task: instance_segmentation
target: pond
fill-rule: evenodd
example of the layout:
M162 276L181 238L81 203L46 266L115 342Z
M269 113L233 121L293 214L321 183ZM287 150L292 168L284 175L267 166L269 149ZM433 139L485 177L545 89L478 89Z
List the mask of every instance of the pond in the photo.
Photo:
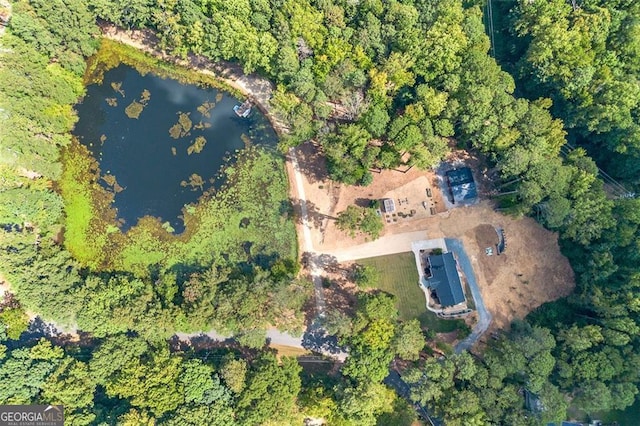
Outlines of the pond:
M256 144L272 146L276 144L276 135L265 116L255 107L247 118L237 117L232 108L242 102L222 90L181 83L175 80L161 78L152 74L141 75L135 68L122 64L104 73L103 83L88 85L86 96L76 107L79 119L73 133L91 152L98 162L101 170L101 184L114 193L114 203L123 230L129 229L143 216L154 216L171 226L166 228L179 234L184 228L180 213L185 205L196 202L205 190L224 184L215 176L235 151Z

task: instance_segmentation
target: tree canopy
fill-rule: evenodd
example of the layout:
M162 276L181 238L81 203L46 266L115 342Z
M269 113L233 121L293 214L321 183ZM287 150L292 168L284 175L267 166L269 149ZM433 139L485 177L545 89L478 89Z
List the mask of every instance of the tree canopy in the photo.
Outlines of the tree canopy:
M320 415L333 424L392 424L393 419L413 419L396 395L382 383L395 357L411 362L403 374L412 396L450 424L538 424L565 419L568 406L584 415L631 406L639 390L640 203L636 197L640 183L640 7L633 1L593 0L580 2L512 0L493 3L501 12L487 37L480 2L455 0L393 1L282 0L238 1L17 0L0 47L0 274L17 298L0 303L0 402L4 404L48 403L65 405L71 424L299 424L302 416ZM271 105L290 130L280 141L282 150L313 138L320 144L332 179L351 185L370 185L374 170L402 167L433 168L454 146L483 153L499 206L510 214L534 214L546 227L559 232L561 245L577 276L574 295L542 306L495 339L477 359L467 353L436 358L424 355L424 332L416 321L399 321L391 296L373 291L359 291L352 315L328 311L326 326L349 350L349 357L337 375L321 379L305 377L295 359L277 359L264 345L267 326L300 333L305 327L303 312L312 285L299 277L286 180L278 153L248 150L238 154L237 163L222 170L230 184L184 212L191 234L168 242L167 232L153 220L129 235L118 230L108 196L96 190L97 165L69 135L77 119L73 106L84 94L86 59L98 49L98 18L131 29L150 29L168 54L234 62L275 82ZM212 329L235 334L243 346L212 357L194 350L169 350L166 339L177 331L191 332ZM27 326L27 312L86 332L91 346L47 340L18 340ZM351 206L337 217L341 229L377 237L383 228L375 210ZM626 186L623 194L597 166Z

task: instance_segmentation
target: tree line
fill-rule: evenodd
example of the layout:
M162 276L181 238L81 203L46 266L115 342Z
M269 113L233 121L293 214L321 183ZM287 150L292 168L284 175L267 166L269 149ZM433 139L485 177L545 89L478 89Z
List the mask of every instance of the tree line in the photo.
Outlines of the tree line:
M568 404L588 414L631 405L638 392L639 329L638 300L640 203L634 198L609 198L593 159L630 185L637 185L638 68L637 5L632 2L592 0L573 7L570 2L515 2L496 50L510 52L508 58L491 59L480 4L457 0L435 1L166 1L16 1L0 59L0 89L0 207L2 274L10 283L22 305L60 323L75 324L103 340L88 360L43 341L32 346L3 345L2 378L19 376L23 385L3 391L2 401L63 401L80 425L128 416L134 424L180 418L205 419L212 407L243 424L260 424L300 410L347 424L372 424L393 414L383 412L395 396L379 382L396 355L412 360L419 343L415 325L398 323L384 296L361 296L354 318L331 317L328 326L352 352L337 383L326 377L298 384L300 370L294 362L278 363L266 354L248 363L245 382L213 366L170 353L157 341L179 329L226 325L244 333L247 346L262 346L261 329L281 317L285 309L302 306L303 297L287 298L306 285L293 279L296 266L273 263L268 268L212 262L181 276L170 271L142 276L125 270L109 275L94 273L64 249L65 203L56 186L62 175L60 151L71 144L70 131L76 119L72 106L83 92L84 59L97 49L96 16L128 28L154 28L164 47L176 55L199 54L213 60L237 60L247 72L258 71L278 84L271 103L294 129L281 143L283 149L315 136L321 142L332 178L353 184L368 184L372 167L391 168L404 162L426 169L441 159L453 144L483 152L498 179L496 196L503 207L516 214L536 213L543 225L560 232L562 248L576 273L576 294L543 306L488 347L479 359L466 355L417 361L405 374L415 397L451 424L528 424L565 417ZM25 321L15 306L2 310L3 339L12 339ZM99 364L103 347L116 354L121 346L122 357L102 356L102 364L123 363L115 368ZM585 148L560 155L567 138ZM533 405L525 406L524 394L532 394ZM158 392L163 385L176 392ZM284 327L300 328L297 320ZM146 256L143 247L134 259Z

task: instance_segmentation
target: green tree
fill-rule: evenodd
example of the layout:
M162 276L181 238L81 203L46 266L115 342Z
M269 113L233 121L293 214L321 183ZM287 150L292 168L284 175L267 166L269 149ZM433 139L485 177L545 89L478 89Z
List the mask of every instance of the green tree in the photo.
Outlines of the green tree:
M245 386L247 371L248 370L246 362L241 359L235 359L231 358L226 360L221 367L220 374L229 389L237 394L241 393Z
M301 388L300 374L301 368L295 359L285 357L280 360L283 364L279 365L274 355L265 354L257 362L256 366L250 373L245 388L239 396L237 403L238 413L238 418L241 424L261 424L266 421L287 421L292 414L295 404L295 400Z
M98 31L92 14L83 0L65 0L43 1L36 0L28 2L17 2L14 6L14 15L11 21L11 29L13 33L30 42L40 51L46 52L50 58L54 58L65 67L80 75L84 69L84 57L90 56L94 52L97 45L94 37Z
M186 403L201 404L208 404L220 400L226 402L230 399L229 393L221 383L217 375L213 374L213 368L203 363L199 360L190 360L183 363L179 380L184 390L184 400Z
M357 232L360 232L373 238L373 239L377 239L384 227L382 220L375 208L364 208L353 205L349 205L347 209L339 213L336 220L336 226L343 231L347 231L352 238L356 236Z
M29 404L35 401L48 377L57 367L61 363L64 356L62 349L53 347L49 341L42 339L32 348L20 348L9 352L0 362L0 383L4 383L0 390L0 402L4 404Z
M362 212L361 214L361 209L354 205L349 205L347 209L339 213L336 222L338 228L344 231L348 231L352 237L355 237L356 230L357 230L361 222Z
M118 418L119 424L122 424L124 426L152 426L156 424L156 420L149 413L145 411L141 411L134 408Z
M160 416L165 413L176 409L183 402L184 388L178 379L181 374L181 361L178 357L170 355L167 349L162 348L152 352L148 361L137 358L130 359L125 365L106 382L106 388L108 395L130 399L132 405L142 408L147 408L156 416Z
M167 419L158 424L176 426L186 425L187 426L197 426L205 424L213 426L232 426L238 424L234 417L234 413L232 409L229 405L223 404L218 401L208 405L199 405L193 406L187 405L183 405L169 415Z
M266 339L265 330L253 329L241 333L237 338L238 342L242 345L250 348L259 349L263 347L266 343Z
M360 183L368 170L374 164L379 148L375 146L370 145L371 136L368 131L356 124L338 126L337 132L327 134L323 139L323 146L327 159L327 165L329 173L332 178L352 185Z
M355 264L353 272L353 278L356 284L361 288L374 288L378 286L380 279L380 274L378 270L373 266Z
M0 328L3 328L8 338L13 339L19 339L22 333L27 330L29 323L29 319L23 309L19 307L4 307L0 313Z
M343 417L354 424L365 425L375 425L378 417L382 412L391 412L391 404L395 401L396 397L394 391L386 387L384 384L372 382L365 382L355 387L348 387L343 390L339 400L340 402L338 407Z
M97 382L102 384L114 378L123 369L128 365L134 363L136 359L140 357L149 350L148 344L142 339L138 337L133 338L123 334L110 336L101 342L100 346L94 350L89 366L92 374L96 379Z
M409 321L403 322L397 325L394 341L395 351L400 358L408 360L417 360L420 352L425 347L425 338L422 332L420 324L417 318Z
M62 362L52 373L42 387L42 398L50 404L59 405L63 405L65 409L65 420L73 424L92 424L95 419L95 415L91 411L94 405L94 394L97 384L94 377L93 378L87 364L70 358L65 358Z
M370 133L372 137L379 138L385 134L387 126L390 121L390 117L385 106L374 102L361 117L359 121L362 126Z
M399 316L392 297L383 293L375 293L373 294L363 294L359 296L356 315L353 321L351 333L340 340L350 348L350 355L343 367L342 373L360 383L365 382L380 383L388 374L388 367L394 356L393 340L395 335L395 323Z
M363 212L363 216L359 226L359 230L366 235L370 236L374 240L380 237L380 234L384 228L384 225L381 217L379 213L376 209L372 208L365 208Z

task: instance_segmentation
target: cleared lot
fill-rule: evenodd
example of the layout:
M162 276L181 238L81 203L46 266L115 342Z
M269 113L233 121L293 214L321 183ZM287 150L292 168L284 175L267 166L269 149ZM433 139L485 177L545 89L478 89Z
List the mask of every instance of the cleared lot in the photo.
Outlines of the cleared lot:
M411 203L418 196L402 192L403 188L412 188L411 181L424 182L425 176L432 190L431 198L425 193L424 197L438 206L442 205L443 198L437 185L435 172L412 169L406 172L388 171L374 174L374 182L366 187L342 185L327 179L324 159L315 146L307 143L296 148L303 174L302 180L306 194L311 222L310 234L315 252L331 255L339 262L409 251L411 241L440 238L455 238L461 240L470 259L486 306L493 317L490 329L507 328L513 319L522 318L541 304L570 294L574 287L574 276L568 261L560 252L556 234L545 229L530 218L516 218L496 212L490 200L482 200L474 206L457 208L428 217L415 216L392 224L386 223L382 238L369 243L363 235L353 239L336 229L334 218L350 204L367 205L370 200L384 198L391 191L396 191L397 202L407 197ZM506 252L498 257L494 245L499 235L493 236L495 228L504 231L507 241ZM465 162L473 167L474 159L465 157ZM487 255L487 248L493 248L493 255ZM480 190L484 183L478 181Z

